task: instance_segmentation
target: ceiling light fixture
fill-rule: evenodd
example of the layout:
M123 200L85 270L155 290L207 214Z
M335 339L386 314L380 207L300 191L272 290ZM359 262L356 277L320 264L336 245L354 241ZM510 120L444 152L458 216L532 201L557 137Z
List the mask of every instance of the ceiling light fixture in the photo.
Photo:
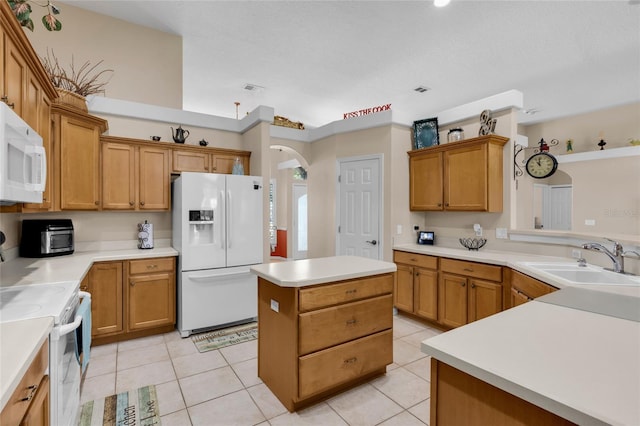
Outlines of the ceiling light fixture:
M413 90L419 93L423 93L429 90L431 90L427 87L423 86L419 86L414 89Z
M434 6L439 7L443 7L449 4L450 2L450 0L434 0Z

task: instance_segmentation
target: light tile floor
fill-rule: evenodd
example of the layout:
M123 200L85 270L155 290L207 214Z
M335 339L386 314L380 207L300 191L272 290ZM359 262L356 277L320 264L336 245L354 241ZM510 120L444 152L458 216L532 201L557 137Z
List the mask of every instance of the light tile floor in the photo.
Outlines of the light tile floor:
M257 341L247 342L200 354L190 338L181 338L177 331L161 335L94 347L82 389L81 403L150 384L156 385L160 413L163 426L216 425L230 426L251 425L323 425L364 425L405 426L429 424L430 360L420 349L420 341L441 332L400 314L394 317L393 329L394 343L394 363L387 367L387 374L296 413L289 413L257 376Z

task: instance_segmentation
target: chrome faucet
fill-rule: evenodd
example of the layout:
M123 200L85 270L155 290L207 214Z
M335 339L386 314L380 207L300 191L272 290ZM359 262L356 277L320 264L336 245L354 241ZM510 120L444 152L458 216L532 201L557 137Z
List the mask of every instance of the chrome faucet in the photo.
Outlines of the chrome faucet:
M597 243L585 243L582 247L587 250L593 250L601 252L608 256L613 262L613 271L619 273L624 273L624 258L623 254L624 250L622 245L618 242L607 238L604 239L613 242L613 251L611 251L601 244Z

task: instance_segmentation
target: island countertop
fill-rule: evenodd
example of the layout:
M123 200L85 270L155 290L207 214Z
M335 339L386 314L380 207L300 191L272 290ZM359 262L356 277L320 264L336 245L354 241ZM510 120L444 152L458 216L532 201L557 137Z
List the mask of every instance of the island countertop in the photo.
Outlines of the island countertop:
M636 425L640 423L640 322L622 317L635 318L634 309L640 306L637 298L593 292L579 288L554 293L423 341L422 351L453 367L555 414L581 425L593 424ZM616 309L617 316L610 316L611 306L621 306L617 298L626 298L627 309ZM574 303L584 297L591 297L592 303ZM566 291L583 294L562 295Z
M258 276L282 287L300 287L382 274L395 272L397 269L395 263L354 256L336 256L332 257L318 258L283 262L274 262L252 266L251 271Z

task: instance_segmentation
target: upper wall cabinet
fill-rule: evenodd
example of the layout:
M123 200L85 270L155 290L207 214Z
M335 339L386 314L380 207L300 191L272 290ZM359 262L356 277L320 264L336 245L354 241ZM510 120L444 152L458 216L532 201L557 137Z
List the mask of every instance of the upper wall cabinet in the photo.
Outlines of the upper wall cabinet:
M509 139L505 137L494 135L489 135L409 152L410 184L410 209L414 211L472 211L501 212L503 207L503 147Z
M239 159L242 163L244 167L245 175L250 175L249 165L251 152L225 149L183 145L174 144L172 148L172 173L191 172L207 172L225 174L231 174L235 160Z

